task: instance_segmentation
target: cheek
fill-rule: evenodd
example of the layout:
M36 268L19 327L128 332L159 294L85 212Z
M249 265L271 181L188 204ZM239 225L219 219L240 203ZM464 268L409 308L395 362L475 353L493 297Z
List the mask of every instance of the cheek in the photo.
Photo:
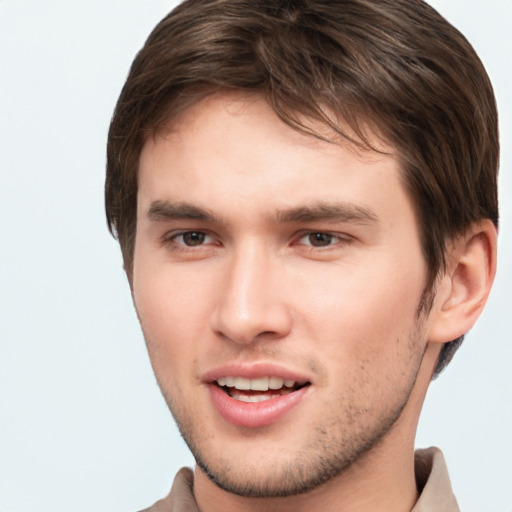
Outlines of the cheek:
M416 324L416 312L423 289L423 268L413 269L409 272L399 272L389 263L385 268L376 269L366 265L346 271L340 270L313 282L302 282L303 299L299 308L306 313L302 315L307 337L313 337L328 353L333 360L346 359L350 364L359 366L370 361L383 362L387 360L392 368L399 353L409 350L408 341ZM313 285L317 285L317 293L313 294L307 292Z
M147 255L142 250L135 254L133 285L133 296L136 309L142 322L150 329L178 330L183 327L190 329L197 325L197 316L201 315L206 305L205 300L208 296L209 285L203 272L193 272L178 265L172 265L162 257L158 258Z
M134 268L133 293L134 303L144 335L152 365L159 381L175 381L181 370L193 363L195 355L194 351L202 338L200 331L207 320L206 310L200 284L191 276L178 272L171 272L167 269L145 265L141 261Z

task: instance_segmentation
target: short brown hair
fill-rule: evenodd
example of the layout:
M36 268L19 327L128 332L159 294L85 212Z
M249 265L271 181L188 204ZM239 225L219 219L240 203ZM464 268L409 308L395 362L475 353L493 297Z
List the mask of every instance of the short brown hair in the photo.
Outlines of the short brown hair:
M432 290L437 276L444 267L446 241L463 233L475 221L487 218L498 224L497 175L499 152L496 105L490 81L480 60L464 36L424 1L416 0L185 0L158 24L135 59L116 106L109 131L107 152L106 209L109 228L119 239L127 275L131 281L135 237L139 156L145 141L162 130L180 112L205 95L223 89L260 93L285 122L297 129L310 132L303 119L318 120L362 147L370 147L364 127L369 127L396 150L402 164L404 183L414 201L419 222L423 254L430 270L426 290ZM462 341L462 337L444 345L435 371L436 376L449 361ZM349 126L350 136L343 128Z

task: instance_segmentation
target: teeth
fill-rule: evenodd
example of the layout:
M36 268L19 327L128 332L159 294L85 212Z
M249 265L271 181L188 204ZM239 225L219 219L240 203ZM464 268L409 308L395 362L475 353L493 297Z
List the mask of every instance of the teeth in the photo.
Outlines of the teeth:
M240 377L236 377L234 382L234 386L236 389L243 390L247 390L251 389L251 380L246 378Z
M229 387L234 387L235 385L235 378L233 377L225 377L225 385Z
M220 387L224 386L241 390L268 391L269 389L274 390L280 389L284 386L290 388L296 384L296 381L292 380L286 380L275 376L255 378L256 379L250 379L242 377L237 377L227 376L218 378L216 382Z
M250 389L252 390L263 391L267 391L269 388L269 377L261 377L263 378L251 379L251 385Z
M276 377L270 377L269 382L269 388L274 390L282 388L284 383L283 379Z
M233 392L232 397L233 398L240 401L247 402L255 403L265 401L281 396L281 395L277 394L269 395L239 395Z

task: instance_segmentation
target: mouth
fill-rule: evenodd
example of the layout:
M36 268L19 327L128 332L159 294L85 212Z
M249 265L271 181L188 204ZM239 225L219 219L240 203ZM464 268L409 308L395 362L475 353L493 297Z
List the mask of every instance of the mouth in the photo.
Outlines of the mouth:
M202 381L207 387L213 408L223 420L237 427L248 428L259 428L281 423L287 424L288 419L296 417L294 411L301 409L311 402L313 382L308 376L291 368L263 362L250 364L231 364L211 370L202 376Z
M235 400L248 403L256 403L263 402L284 396L295 392L305 387L310 385L310 382L301 382L274 376L265 376L251 379L239 376L224 376L216 379L213 384L223 391L227 395Z

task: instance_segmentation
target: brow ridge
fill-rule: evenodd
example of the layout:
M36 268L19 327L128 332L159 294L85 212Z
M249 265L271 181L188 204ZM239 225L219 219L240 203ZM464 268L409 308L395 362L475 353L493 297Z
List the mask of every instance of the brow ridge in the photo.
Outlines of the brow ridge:
M275 221L279 223L296 222L314 222L319 221L342 222L352 222L360 224L371 224L378 223L378 215L369 208L360 205L349 203L333 203L321 202L275 212Z
M271 218L273 223L326 222L350 222L360 224L373 224L378 223L378 216L371 209L357 204L345 203L318 202L311 204L275 211ZM178 220L195 220L213 223L221 223L221 219L210 210L185 202L176 202L168 200L157 200L152 202L147 211L148 219L155 221Z
M147 211L147 215L150 220L158 221L175 220L181 220L186 219L203 221L208 222L213 222L218 221L217 217L209 210L184 202L177 202L165 200L156 200L151 203Z

